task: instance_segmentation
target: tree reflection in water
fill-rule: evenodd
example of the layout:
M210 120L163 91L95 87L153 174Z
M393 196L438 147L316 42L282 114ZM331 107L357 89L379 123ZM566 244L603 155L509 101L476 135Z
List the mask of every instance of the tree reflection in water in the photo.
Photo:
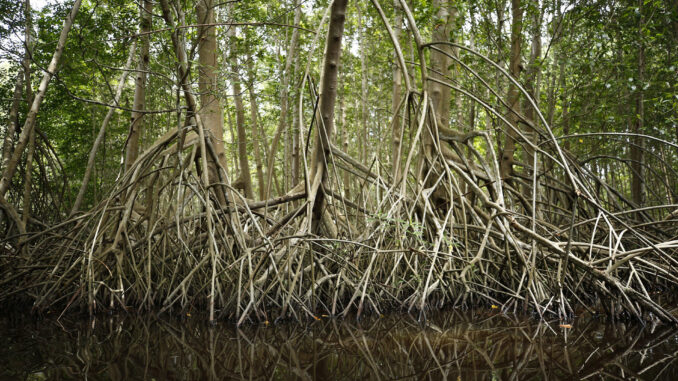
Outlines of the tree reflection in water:
M600 379L604 378L671 379L678 370L678 332L675 328L617 324L612 325L601 319L579 318L570 329L560 327L557 323L542 323L499 314L485 314L449 311L435 314L423 325L408 316L391 316L359 322L324 318L305 327L295 324L253 326L237 329L223 323L214 328L207 327L200 318L193 317L182 320L144 319L130 316L106 318L88 322L46 320L27 323L19 317L0 319L0 375L0 380L18 379L31 380L49 379L128 380L288 379L311 380L342 379L446 379L450 380L525 379Z

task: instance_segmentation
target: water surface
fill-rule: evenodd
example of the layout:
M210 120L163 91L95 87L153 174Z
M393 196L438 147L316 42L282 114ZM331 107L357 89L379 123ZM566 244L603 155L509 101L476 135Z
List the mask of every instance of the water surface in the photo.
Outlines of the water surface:
M39 321L29 317L0 318L0 380L207 380L211 379L304 380L349 379L401 380L584 379L676 379L678 375L678 331L671 327L628 324L608 324L605 320L588 317L577 318L569 329L554 322L542 322L505 315L490 310L470 312L449 311L436 313L423 324L408 315L374 317L361 321L324 318L304 326L297 323L274 324L237 328L224 322L211 329L203 319L195 316L169 320L127 315L93 320L43 319Z

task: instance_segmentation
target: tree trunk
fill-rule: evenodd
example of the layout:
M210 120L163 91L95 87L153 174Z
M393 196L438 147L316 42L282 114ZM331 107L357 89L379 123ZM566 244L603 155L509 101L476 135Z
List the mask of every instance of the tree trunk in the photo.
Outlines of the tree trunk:
M392 155L391 159L392 175L394 184L398 184L400 177L401 146L402 122L397 109L401 100L402 74L400 67L396 62L398 54L394 51L393 55L394 59L393 68L393 83L392 106L391 110L393 115L392 124L392 146L391 151ZM393 30L395 38L398 39L400 35L403 19L399 4L399 0L394 0L395 17ZM347 147L344 147L346 153Z
M254 152L257 176L258 193L260 201L265 199L265 188L263 168L262 157L260 150L260 146L263 136L259 136L258 117L258 106L254 90L255 80L255 70L253 60L254 59L250 56L248 60L249 84L248 88L250 101L250 116L253 139Z
M505 145L501 156L500 171L501 178L507 180L513 175L513 168L515 147L519 118L517 113L520 113L519 93L518 88L510 82L507 96L510 109L507 118L510 124L507 128L505 136ZM523 11L521 8L521 0L512 0L512 17L511 40L511 46L509 70L511 76L517 81L520 79L521 41Z
M293 110L292 115L292 146L291 150L292 162L292 177L291 186L292 188L298 184L300 180L300 139L300 130L299 113ZM296 82L298 76L300 55L296 53L294 61L294 79Z
M323 214L325 210L325 190L327 186L327 164L331 150L331 143L334 130L334 111L337 93L337 83L338 69L341 52L341 45L346 14L346 8L348 0L335 0L332 5L328 31L319 91L320 96L317 117L318 121L316 131L314 148L312 156L310 180L311 187L308 196L309 202L312 212L311 220L309 225L315 233L319 233Z
M434 22L434 29L432 33L432 38L433 42L449 42L453 24L455 23L455 13L452 0L433 0L434 7L437 11ZM449 128L450 122L450 108L451 92L449 88L437 82L429 82L429 91L431 99L436 115L436 124L438 128ZM430 77L444 82L448 82L449 70L451 60L448 56L436 50L431 50L430 56L431 64ZM453 55L452 47L448 45L436 45L437 48L450 55Z
M35 131L34 129L29 138L26 160L24 179L23 206L22 220L22 224L26 227L30 217L31 207L31 199L32 177L32 168L33 160L35 149Z
M145 94L148 66L149 66L150 32L152 25L152 13L153 3L149 0L144 0L143 7L140 7L140 23L139 30L141 42L140 49L139 60L137 64L137 70L135 74L135 84L134 103L128 140L126 145L125 164L125 170L127 171L138 157L139 151L139 141L143 127L143 119L145 107Z
M552 129L554 121L556 100L556 91L561 92L563 87L564 79L564 65L566 60L562 58L561 48L558 46L554 46L556 61L560 62L558 75L555 74L555 66L554 64L551 70L551 75L548 93L548 102L547 123ZM556 10L556 14L553 20L555 24L551 45L555 44L562 37L563 23L563 16L560 11L561 4L560 0L555 2Z
M547 114L546 119L549 127L553 127L553 123L555 114L555 101L556 83L560 83L557 79L558 77L555 73L555 67L551 67L548 79L547 100Z
M229 35L231 43L230 63L232 72L231 76L232 88L236 112L236 127L238 138L238 154L240 170L240 178L233 184L237 188L242 189L245 196L250 199L254 199L251 177L249 166L247 147L247 134L246 134L244 110L241 88L241 80L239 72L239 68L235 46L235 30L232 26L229 30Z
M275 175L275 160L281 135L287 125L288 99L290 71L291 66L294 61L294 58L298 41L299 29L294 28L292 35L290 44L287 51L285 67L283 73L282 78L280 98L280 108L281 112L276 131L269 152L267 170L266 193L266 198L270 198L270 191L272 180ZM301 10L301 6L297 6L295 10L295 16L294 25L300 24Z
M475 126L477 117L477 102L471 101L470 103L468 117L469 115L468 121L467 128L464 129L464 132L470 132L475 130ZM475 25L474 21L471 21L473 26L471 32L469 36L469 46L473 49L478 49L475 45L476 38L475 33ZM473 87L474 93L478 93L478 88L474 83ZM457 58L459 59L459 50L456 48L455 53ZM473 14L469 14L469 19L473 20L475 16ZM460 70L457 70L455 74L459 77ZM458 108L459 112L463 112L463 108ZM461 98L462 94L457 94L458 98ZM458 63L456 66L459 67Z
M33 97L32 91L31 70L31 62L33 42L32 41L32 24L30 0L26 0L25 5L25 42L26 50L23 61L23 65L25 77L25 92L27 104L31 104ZM31 207L32 170L35 147L35 128L33 128L30 133L27 152L24 179L23 207L22 224L26 227L30 217Z
M196 163L196 167L203 169L201 176L202 184L204 191L204 204L207 223L208 236L212 242L207 245L212 266L211 288L209 296L209 321L214 323L216 276L216 264L218 260L219 251L215 249L216 243L214 242L213 227L213 221L211 211L211 204L209 201L209 190L210 182L208 172L209 172L208 155L204 143L207 137L203 135L205 128L202 118L196 107L196 101L190 84L188 58L185 48L185 44L179 30L186 26L184 16L180 7L176 8L180 24L180 28L175 24L171 10L167 0L160 0L163 17L167 25L172 32L171 37L177 63L177 74L187 105L188 113L187 115L193 119L197 125L201 140L200 149L201 164ZM235 238L243 238L239 236Z
M233 128L233 117L229 109L228 97L224 97L224 108L226 115L227 127L228 125L230 136L230 141L229 143L232 148L237 142L236 134ZM232 161L232 176L235 178L239 177L238 158L237 151L230 150ZM227 54L225 55L226 62L228 60Z
M541 70L539 66L539 62L541 58L541 52L542 48L541 41L541 27L542 15L540 5L538 0L534 1L536 10L533 17L531 49L530 59L527 70L526 75L525 89L538 105L540 94ZM534 149L528 144L524 144L524 150L525 154L523 160L526 169L525 174L532 179L532 172L537 168L532 168L533 164ZM537 110L526 99L525 104L525 116L535 127L540 124L536 117ZM524 134L531 143L537 144L537 130L524 124ZM532 185L525 186L525 195L531 197L532 193Z
M348 131L345 122L345 115L344 94L341 94L339 101L339 125L341 129L341 141L338 145L342 146L344 152L348 154L349 150ZM350 196L350 173L347 171L343 171L343 179L342 179L344 190L344 197L349 200Z
M50 63L45 71L37 92L28 113L16 147L4 170L2 178L0 181L0 199L3 199L10 185L17 168L19 160L29 140L30 135L35 126L37 114L46 93L49 83L57 69L58 64L64 49L67 37L81 4L81 0L75 0L71 11L64 22L56 48Z
M442 128L450 128L450 112L451 90L439 82L429 81L427 85L435 119L434 123L428 123L430 130L422 135L423 153L420 164L419 181L424 179L435 150L433 138L438 136L438 131ZM432 42L449 42L452 28L455 23L455 12L452 0L434 0L433 6L436 11L433 22L434 28L432 34ZM447 55L453 56L452 46L446 45L435 45L436 49L430 49L430 63L429 77L444 82L448 82L451 60Z
M215 24L214 0L199 0L196 9L198 21L201 25L198 29L200 39L198 51L199 55L198 80L200 95L200 107L199 114L205 129L210 136L210 140L214 148L217 164L212 157L208 156L208 172L210 184L219 182L218 165L227 171L227 162L224 145L223 119L223 110L218 97L218 85L217 74L218 70L216 28L210 25ZM219 202L223 205L225 201L222 192L217 192Z
M505 19L504 15L505 11L505 0L498 0L496 3L496 13L497 27L495 31L497 37L496 48L497 46L496 59L497 65L503 68L505 66L504 43L503 32ZM495 134L498 149L501 150L501 133L498 126L502 123L496 118L491 118L492 123ZM498 92L502 92L504 80L505 82L504 74L498 71L495 71L495 86ZM493 23L490 19L489 23Z
M565 136L569 135L570 131L570 121L569 108L570 98L565 90L566 81L565 68L565 62L564 60L560 62L559 77L559 84L561 103L562 112L561 113L561 119L563 134ZM570 151L570 139L566 139L563 146L566 151Z
M22 93L24 73L19 73L17 76L12 102L8 118L9 120L9 125L4 139L1 166L2 169L6 168L12 154L12 150L15 136L18 126L18 114L20 103L22 99Z
M638 4L640 15L640 19L638 29L638 77L636 99L636 110L635 121L633 124L633 132L636 134L644 134L644 92L645 62L645 50L643 32L644 25L643 6L643 0L639 0ZM632 137L631 152L632 183L631 186L632 199L637 206L641 207L644 202L645 185L644 172L644 146L645 140L640 137Z
M361 13L361 9L358 2L357 10L358 12L358 28L360 31L360 51L361 73L361 96L360 100L361 110L360 116L361 124L361 133L362 137L361 142L362 147L361 154L361 160L364 164L368 164L369 139L368 116L368 77L367 54L367 50L369 49L367 37L366 28L363 23L363 16Z

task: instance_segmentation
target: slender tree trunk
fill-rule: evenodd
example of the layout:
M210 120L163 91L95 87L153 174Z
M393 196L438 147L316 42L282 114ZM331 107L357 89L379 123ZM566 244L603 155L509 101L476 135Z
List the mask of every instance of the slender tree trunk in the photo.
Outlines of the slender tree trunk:
M505 65L505 53L504 55L505 48L504 40L505 4L505 0L498 0L496 3L496 18L498 21L496 31L497 39L496 45L497 47L496 58L497 65L503 68ZM502 124L497 118L491 118L492 120L493 128L497 142L497 147L502 147L501 142L501 133L498 126ZM505 79L503 74L496 70L495 79L495 86L498 92L501 92ZM491 22L491 20L487 22Z
M32 21L30 0L25 0L25 41L26 51L23 61L23 65L25 77L25 93L28 104L31 104L33 97L31 82L31 61L33 44L32 39ZM27 152L24 179L23 205L22 224L26 227L30 217L31 207L32 170L35 147L35 126L30 133Z
M516 132L518 128L519 116L515 113L520 113L519 92L516 86L511 83L508 90L508 103L510 108L507 119L511 125L507 126L507 130L505 136L505 145L501 156L500 171L502 179L508 179L512 176L514 159ZM510 65L509 68L510 74L515 80L519 80L520 76L520 68L523 13L521 6L521 0L512 0L512 17L511 40Z
M115 112L115 108L110 108L104 118L89 154L87 166L84 174L83 179L74 203L71 210L70 215L74 214L79 210L85 195L94 167L97 152L103 141L107 127L111 119ZM130 48L130 52L127 61L119 79L114 98L113 104L117 105L119 103L121 95L129 73L129 69L131 66L136 50L136 43L133 43Z
M434 21L434 29L432 35L433 42L449 42L453 26L455 23L455 9L451 0L434 0L434 7L437 11ZM449 88L437 82L429 82L429 91L431 99L436 115L437 128L449 128L450 124L450 108L451 92ZM431 50L431 64L430 77L446 82L448 81L449 71L451 60L447 55L435 50ZM452 48L448 45L436 45L437 48L450 55L454 54Z
M282 160L278 161L281 167L281 172L280 181L278 181L278 177L274 176L273 178L276 182L277 194L283 194L287 188L287 184L286 184L289 171L288 167L289 163L288 159L289 157L288 135L289 129L289 116L287 113L284 122L285 126L280 136L282 148ZM278 66L281 68L280 73L280 79L284 75L289 76L291 73L283 73L287 62L289 59L285 58L285 65L283 65L281 50L282 46L288 46L289 40L291 33L290 28L285 28L285 33L279 40L277 46L278 51L276 56L279 57ZM290 65L290 70L293 68ZM289 89L288 91L288 98L289 96ZM281 180L282 184L279 184Z
M236 112L236 127L238 138L238 154L240 170L240 178L233 184L237 188L242 189L245 196L250 199L254 199L248 156L247 145L247 135L245 125L245 112L242 98L241 83L241 78L239 72L239 67L235 45L235 30L233 26L229 30L229 40L231 41L230 56L231 76L232 88Z
M553 127L555 113L556 99L556 91L561 92L564 79L564 65L566 60L562 56L561 49L558 45L554 45L553 49L555 50L556 61L560 62L558 75L556 76L554 67L552 68L548 93L548 103L547 120L549 127ZM561 4L560 0L555 3L556 10L555 11L556 15L553 21L555 25L551 43L552 45L558 42L562 36L563 24L563 16L560 11ZM558 88L556 88L556 84L558 84Z
M224 170L228 169L224 145L223 119L223 110L218 95L218 83L217 74L218 70L216 28L210 25L215 23L214 0L199 0L196 10L198 20L201 25L198 29L200 39L198 52L199 54L198 79L200 94L200 107L199 114L205 128L211 136L211 141L217 157L216 161ZM213 157L208 156L208 166L210 183L214 183L219 181L218 169ZM226 200L219 196L219 200L222 204ZM218 191L218 195L224 194Z
M556 90L555 86L557 82L557 76L554 72L556 68L551 68L548 79L547 100L547 115L546 119L549 127L553 126L554 117L555 113L555 94Z
M238 154L240 173L239 179L236 182L237 187L243 190L244 194L247 198L253 199L254 195L252 186L247 147L247 134L245 124L244 107L241 93L240 80L239 75L237 70L238 66L233 57L231 62L233 74L233 92L236 111L236 128L238 148Z
M563 135L567 136L570 132L570 121L569 108L570 98L567 91L565 91L566 80L565 71L565 63L564 61L560 63L559 84L561 104L562 111L561 115ZM563 147L568 151L570 150L570 138L564 141Z
M32 178L32 168L33 160L35 149L35 129L29 137L29 141L27 151L24 178L23 205L22 222L25 228L30 217L31 207L31 200Z
M260 139L259 145L262 159L262 164L263 166L262 171L264 174L264 178L266 181L266 170L265 166L268 161L268 148L269 146L266 131L264 127L264 123L258 123L258 130L257 132ZM257 115L257 119L258 121L261 115L258 108L258 102L256 107Z
M361 143L362 145L361 160L364 164L368 164L369 140L368 115L368 76L367 51L369 48L366 27L363 23L363 17L359 3L357 5L358 27L360 31L360 35L361 39L360 48L361 76L361 96L360 101L361 111L360 115L362 136Z
M24 73L22 72L17 75L16 83L9 115L9 125L4 139L2 157L2 165L0 168L4 169L7 165L12 153L15 135L18 127L18 114L20 103L22 96Z
M292 153L291 151L292 158L292 182L291 186L292 188L298 184L300 180L300 134L301 127L300 125L298 112L292 111ZM298 80L300 54L296 54L294 60L294 81Z
M401 101L402 73L398 64L396 64L397 54L394 50L393 57L393 84L392 105L391 110L393 115L392 124L392 146L391 151L392 155L391 160L392 176L395 184L399 183L400 177L401 145L402 125L402 119L399 114L397 109ZM393 30L395 38L399 39L403 21L403 17L400 9L399 0L394 0L395 17ZM343 148L347 152L347 147Z
M451 90L437 81L429 81L427 85L434 114L435 123L429 123L431 130L423 134L422 138L423 150L418 174L420 181L425 176L434 152L434 137L438 137L438 132L441 128L449 129L450 123L450 112ZM432 42L449 42L453 26L455 22L455 14L452 0L434 0L433 7L436 12L433 23ZM444 82L448 82L449 70L452 61L447 55L453 55L452 47L446 45L435 45L436 49L430 51L430 63L429 77Z
M456 116L454 121L456 126L454 129L457 131L464 131L463 94L456 92L454 94L454 103ZM456 42L456 34L452 32L456 29L459 22L459 12L455 2L454 1L450 11L450 30L451 34L449 38L451 42ZM452 81L455 81L460 70L460 65L451 59L452 66L448 74ZM453 56L459 60L459 47L452 47L451 50Z
M468 114L469 116L466 132L474 131L476 122L477 114L477 102L471 101ZM469 38L469 46L473 49L477 49L475 45L476 38L475 35L475 26L473 26ZM478 93L477 87L474 82L473 88L474 92ZM459 58L459 52L456 48L456 57ZM469 19L473 20L474 15L470 14ZM458 70L455 74L458 78L460 70ZM459 112L463 112L463 108L458 108ZM457 94L458 98L461 98L462 94ZM475 23L472 20L472 25ZM460 65L456 65L457 67Z
M298 42L299 29L295 28L292 33L291 41L287 51L285 67L282 76L280 99L280 106L281 112L276 131L269 152L267 171L266 194L266 198L270 197L270 191L272 180L275 176L275 160L280 138L287 124L288 102L290 71L291 66L294 61L294 57L296 53L296 46ZM295 10L295 18L294 25L299 25L301 14L301 6L297 6Z
M26 50L22 65L24 70L25 94L27 103L31 105L33 101L32 76L31 66L32 62L33 48L34 45L32 35L33 31L32 16L32 10L30 0L25 0L25 48Z
M229 109L228 96L224 100L224 109L226 114L227 124L229 129L230 137L230 141L229 143L232 147L237 144L237 137L235 132L233 128L234 123L233 121L233 117ZM230 152L232 159L232 174L234 178L239 178L238 159L237 151L233 151L231 148Z
M126 144L125 165L126 172L138 157L139 151L139 142L143 127L143 119L145 107L145 94L148 68L149 66L150 32L152 25L152 10L153 6L151 0L144 0L143 7L140 7L140 24L139 29L141 42L140 49L139 60L137 64L137 70L135 74L135 84L134 103L128 140Z
M256 168L257 173L258 191L259 199L262 200L265 198L265 188L263 168L262 157L260 150L261 139L264 137L259 135L258 118L258 106L254 89L256 75L254 65L253 59L250 55L248 59L249 84L248 88L250 101L250 116L253 139L253 144Z
M57 69L58 64L65 46L67 37L81 4L81 0L75 0L73 7L64 22L57 46L50 63L45 71L37 92L27 116L16 146L0 180L0 197L4 202L4 197L11 183L11 180L15 173L21 156L28 143L31 133L35 126L37 114L48 87L49 83Z
M645 51L643 31L644 25L643 4L643 0L639 0L638 4L640 15L640 19L638 29L638 81L636 97L636 111L635 120L633 124L633 132L636 134L644 134L644 92L645 62ZM632 198L635 204L639 207L643 205L645 196L644 162L644 152L645 140L640 137L632 137L631 154L632 181L631 188Z
M345 121L345 115L344 94L341 94L339 101L339 125L341 129L341 140L340 144L343 148L343 151L348 154L349 150L348 130ZM343 177L344 197L349 200L350 197L350 173L347 171L343 171Z
M308 197L312 212L312 217L310 224L314 232L319 233L321 220L326 207L325 192L327 185L327 163L331 150L331 143L334 130L334 112L337 93L337 80L341 51L341 45L346 15L347 0L335 0L331 7L331 11L319 91L320 96L318 108L318 120L314 148L312 156L310 182L311 186Z
M526 90L535 101L539 104L541 75L541 70L539 67L539 61L541 58L541 25L542 15L540 5L538 0L534 1L536 10L533 17L531 49L530 59L527 70L525 86ZM532 169L534 150L529 144L524 144L525 155L523 161L527 167L526 173L531 179L533 167ZM532 104L526 100L525 103L525 117L536 127L539 123L536 117L536 111ZM524 134L532 143L537 144L537 134L536 130L524 124ZM526 195L531 196L532 185L525 187Z
M283 161L284 169L283 183L282 185L283 193L285 193L291 188L292 184L292 154L291 127L285 129L284 138L284 157ZM288 114L288 125L290 125L290 118ZM293 99L293 98L290 94L290 98Z

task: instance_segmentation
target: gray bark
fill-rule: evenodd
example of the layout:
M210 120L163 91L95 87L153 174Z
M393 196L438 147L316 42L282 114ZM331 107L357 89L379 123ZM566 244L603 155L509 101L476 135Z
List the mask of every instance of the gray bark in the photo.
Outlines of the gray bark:
M507 96L509 108L510 108L507 119L510 123L506 130L505 139L505 145L501 156L500 169L501 179L509 179L513 173L513 168L515 147L519 118L517 113L520 113L519 92L516 86L510 82ZM521 7L521 0L512 0L512 14L511 43L509 73L518 81L520 77L521 66L520 68L523 15L523 11Z
M332 6L331 11L319 91L320 96L318 108L317 123L314 148L312 156L310 180L311 187L308 196L310 205L312 209L311 226L314 232L318 233L326 206L324 190L327 186L327 162L331 153L331 143L334 130L334 116L337 91L337 84L338 70L341 52L341 45L346 15L347 0L335 0ZM332 227L327 227L327 230L332 231Z
M234 184L235 187L243 190L245 196L250 199L254 199L247 149L247 137L241 87L241 80L239 72L239 66L236 51L232 42L230 58L232 90L236 111L236 129L238 137L238 155L240 171L240 177ZM229 30L230 41L235 42L235 30L232 26Z
M145 105L145 94L149 57L150 42L148 33L150 32L152 23L152 2L149 0L144 0L143 5L140 9L140 26L139 31L141 35L140 55L135 76L134 111L132 112L130 130L126 144L125 169L128 170L137 158L139 153L139 141L141 133L143 129L143 120Z
M249 81L248 89L250 101L250 116L253 139L253 144L257 178L258 192L259 199L262 200L265 198L265 188L262 157L260 147L263 136L260 136L258 122L258 106L254 90L255 78L255 71L252 57L249 57L248 63Z

